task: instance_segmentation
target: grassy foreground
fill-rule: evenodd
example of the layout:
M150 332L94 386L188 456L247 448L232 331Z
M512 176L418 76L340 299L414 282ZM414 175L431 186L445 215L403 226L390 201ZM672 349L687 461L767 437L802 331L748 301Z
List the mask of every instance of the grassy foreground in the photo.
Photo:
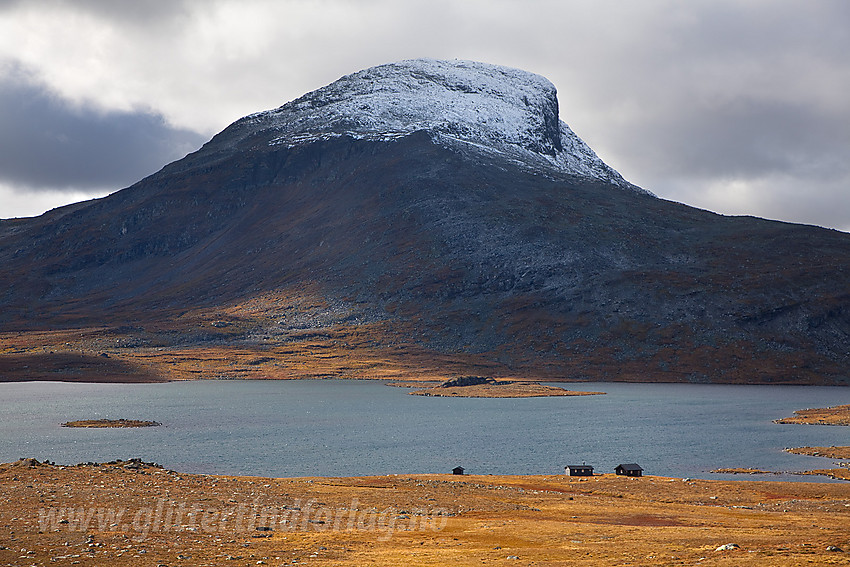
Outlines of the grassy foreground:
M584 479L562 476L404 475L346 478L297 478L281 479L181 474L135 460L100 465L54 466L27 459L0 466L0 565L112 565L116 566L167 565L515 565L850 565L850 484L685 480L650 476L636 479L604 475ZM739 546L718 551L726 543Z

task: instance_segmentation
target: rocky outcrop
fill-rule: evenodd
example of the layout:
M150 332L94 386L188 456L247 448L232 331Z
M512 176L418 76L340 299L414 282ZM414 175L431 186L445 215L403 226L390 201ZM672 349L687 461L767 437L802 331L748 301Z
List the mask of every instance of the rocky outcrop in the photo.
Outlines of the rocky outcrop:
M496 379L478 376L462 376L460 377L448 380L439 385L439 387L444 388L460 387L481 385L484 384L496 384Z

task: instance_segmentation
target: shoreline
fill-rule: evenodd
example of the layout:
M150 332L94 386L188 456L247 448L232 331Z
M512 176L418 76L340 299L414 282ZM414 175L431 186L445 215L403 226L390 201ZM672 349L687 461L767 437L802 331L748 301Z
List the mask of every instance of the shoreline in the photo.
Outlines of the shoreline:
M16 376L9 373L0 373L0 383L53 382L94 384L105 383L128 384L151 384L192 381L260 381L327 380L369 381L381 381L396 387L426 387L443 383L446 377L441 375L435 379L431 374L425 378L410 377L408 373L373 375L338 375L321 373L311 374L298 374L289 376L249 375L235 377L225 376L198 377L194 376L166 377L149 375L142 378L117 375L87 376L50 376L42 374L34 376ZM543 383L572 384L578 385L591 383L602 384L608 383L619 384L693 384L686 380L664 379L641 380L618 377L617 379L604 378L569 378L545 376L518 380L505 377L500 380L525 382L539 384ZM837 385L833 383L807 383L801 384L760 381L748 382L718 381L716 382L701 382L697 384L737 386L767 386L771 387L792 386L815 387L846 387L850 393L850 385ZM773 420L777 423L797 424L793 417ZM823 409L833 409L832 408L812 408L812 410ZM0 360L6 355L0 354ZM820 425L824 423L814 423Z
M708 471L713 474L754 475L777 475L818 476L828 477L837 481L850 481L850 456L850 446L810 447L803 447L785 448L784 451L791 454L804 455L832 459L838 459L843 461L832 463L839 468L825 469L821 468L803 471L774 471L743 467L722 468Z
M302 479L340 479L406 476L444 476L462 480L469 477L556 478L562 477L581 480L611 477L630 479L651 478L685 482L700 481L729 483L748 482L776 482L786 484L850 484L850 462L836 469L786 470L778 471L747 467L725 467L704 471L705 476L683 477L645 474L641 477L618 476L612 469L608 472L594 471L590 477L573 477L560 473L518 473L484 472L470 473L467 469L463 474L455 475L451 471L441 472L411 472L383 473L379 472L350 475L319 475L315 474L275 477L260 473L244 472L194 472L168 469L169 474L185 476L220 477L254 479L279 478ZM40 461L34 457L26 457L15 461L0 463L0 471L13 466L23 466L33 462L35 466L51 466L61 470L78 467L93 467L93 471L100 467L125 466L135 467L134 463L160 468L164 466L153 462L146 462L139 458L124 459L117 458L106 461L87 461L76 463L59 463L46 459ZM718 478L712 475L727 475L741 478ZM780 479L760 478L782 476ZM806 479L800 477L822 477Z

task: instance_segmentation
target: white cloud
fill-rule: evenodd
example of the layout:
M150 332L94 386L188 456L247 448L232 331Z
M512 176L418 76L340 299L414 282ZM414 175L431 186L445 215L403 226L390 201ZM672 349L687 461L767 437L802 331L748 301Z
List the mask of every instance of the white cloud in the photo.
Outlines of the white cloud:
M106 196L111 191L99 191L72 189L55 190L45 189L36 191L30 190L25 190L5 184L0 184L0 219L37 216L53 208L95 198Z
M850 219L847 214L850 209L850 176L819 184L814 190L798 178L781 174L775 174L756 179L714 178L702 180L673 178L660 181L653 186L658 196L722 214L731 215L747 215L788 222L808 224L850 232Z

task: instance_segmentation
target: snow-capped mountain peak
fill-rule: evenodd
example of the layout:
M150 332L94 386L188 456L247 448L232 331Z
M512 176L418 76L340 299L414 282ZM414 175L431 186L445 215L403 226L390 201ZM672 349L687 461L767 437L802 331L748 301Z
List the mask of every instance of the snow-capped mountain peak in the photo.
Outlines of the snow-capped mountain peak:
M631 187L617 172L605 164L560 118L556 90L551 81L530 72L489 64L456 60L415 59L373 67L345 76L330 84L275 109L247 116L236 124L242 127L269 131L268 144L294 146L311 140L344 135L372 139L392 139L422 130L428 131L441 144L470 147L487 152L498 152L532 167L554 169L559 172L596 178Z

